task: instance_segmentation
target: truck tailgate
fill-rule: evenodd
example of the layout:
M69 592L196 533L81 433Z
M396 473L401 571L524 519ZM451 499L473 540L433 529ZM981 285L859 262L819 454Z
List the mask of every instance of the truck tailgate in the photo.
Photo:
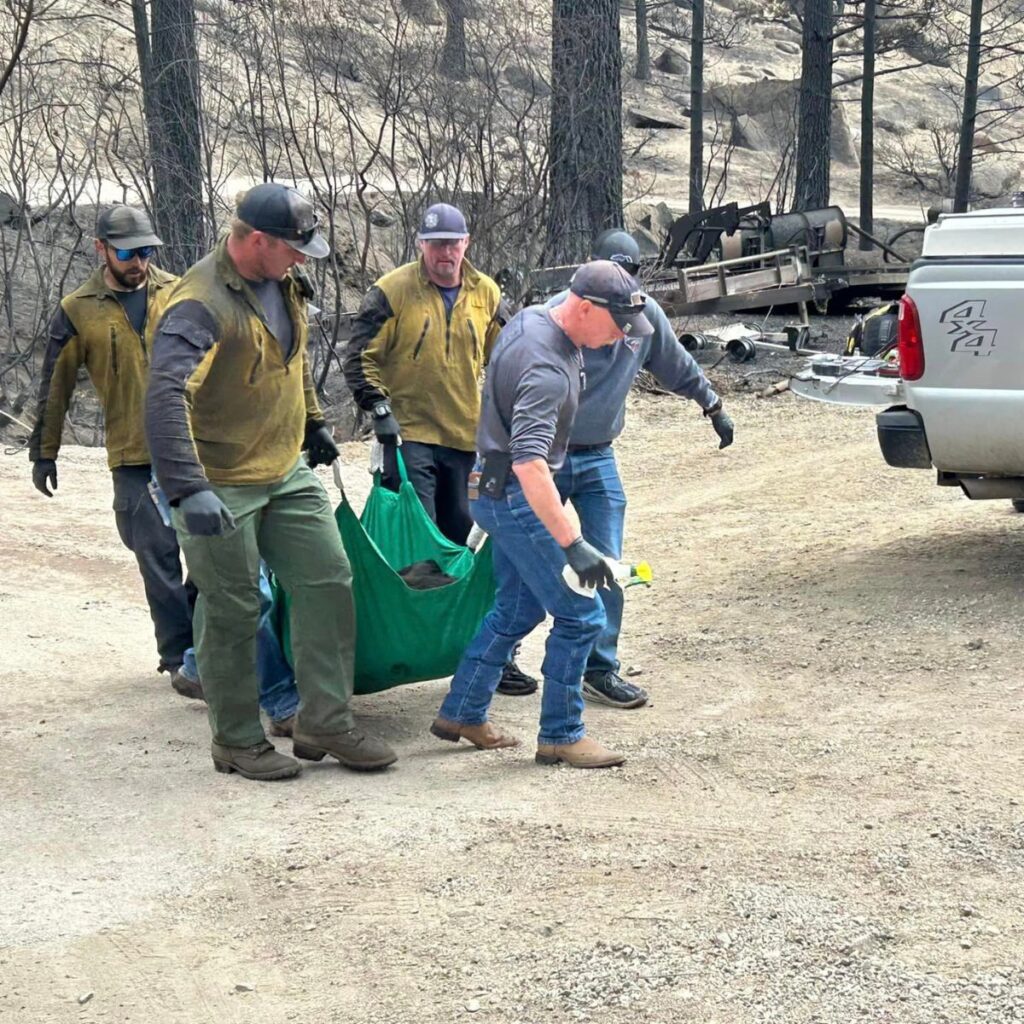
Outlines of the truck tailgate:
M921 414L935 467L946 472L1011 475L1024 474L1024 256L991 257L975 256L919 260L914 266L907 292L917 306L924 342L925 368L920 379L903 383L907 406Z

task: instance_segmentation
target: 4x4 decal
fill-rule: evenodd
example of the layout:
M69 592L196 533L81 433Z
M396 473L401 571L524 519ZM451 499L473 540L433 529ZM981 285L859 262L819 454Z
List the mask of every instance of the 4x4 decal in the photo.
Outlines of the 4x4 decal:
M941 323L947 324L947 334L951 340L950 352L967 352L976 356L987 356L991 354L996 342L997 329L987 326L984 316L986 300L964 300L941 312L939 319Z

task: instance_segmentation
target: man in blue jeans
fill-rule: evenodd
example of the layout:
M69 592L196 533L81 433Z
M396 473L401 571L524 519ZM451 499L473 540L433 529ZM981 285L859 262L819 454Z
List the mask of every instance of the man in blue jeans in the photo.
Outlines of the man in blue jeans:
M646 299L635 279L614 262L597 260L577 269L564 302L553 308L529 307L518 313L501 332L487 370L476 440L479 463L469 477L470 509L474 521L491 536L496 586L495 603L463 656L430 732L453 743L465 738L481 749L515 746L520 741L501 732L488 720L488 709L506 663L517 643L550 613L555 620L547 641L536 761L545 765L565 762L577 768L599 768L622 764L624 757L585 735L581 681L586 658L605 624L604 605L595 597L579 593L565 582L566 566L584 587L611 587L615 582L605 554L585 540L567 514L552 476L563 463L584 380L582 352L614 345L624 337L647 335L654 329L643 313Z
M260 618L257 636L256 670L259 683L259 703L270 720L269 734L276 737L288 737L292 735L299 698L293 671L285 657L272 621L273 597L266 565L261 560L259 575L260 605ZM202 689L194 647L190 647L184 652L183 663L177 671L194 689L184 693L197 699L203 699ZM163 491L154 478L150 485L150 491L165 526L170 527L170 506Z
M612 446L624 425L626 399L638 372L647 368L668 391L697 403L709 419L724 449L733 442L733 424L699 366L677 339L667 316L655 299L648 297L644 313L653 326L653 334L646 337L626 337L621 345L582 351L586 382L571 431L565 459L554 480L563 501L571 501L578 514L584 539L599 550L617 559L621 559L626 501ZM623 614L623 593L620 587L612 587L600 593L607 620L587 659L583 682L583 697L593 702L625 709L640 707L648 701L646 690L620 677L617 649ZM636 241L624 230L610 230L597 237L592 248L592 259L614 261L635 277L640 268L640 252ZM564 290L546 303L550 310L561 305L570 293Z

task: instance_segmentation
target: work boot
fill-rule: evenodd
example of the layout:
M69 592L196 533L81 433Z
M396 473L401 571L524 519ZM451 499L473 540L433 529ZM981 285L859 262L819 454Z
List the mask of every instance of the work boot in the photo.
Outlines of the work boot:
M582 683L582 694L585 700L622 709L630 709L642 706L648 701L648 694L643 688L625 680L616 672L608 670L586 671Z
M383 741L367 735L357 728L325 736L315 736L301 732L301 723L293 729L293 752L295 756L306 760L319 761L326 755L332 756L344 766L356 771L371 771L385 768L397 761L397 754Z
M504 734L489 722L476 725L466 725L438 717L430 727L430 731L435 737L457 744L463 737L479 749L494 749L519 746L520 740L512 736Z
M524 696L532 694L538 690L538 681L520 669L516 663L515 657L518 653L518 646L512 657L504 667L501 678L497 687L497 692L504 695L513 696Z
M626 760L625 756L606 748L595 739L584 737L572 744L538 744L535 760L539 764L552 765L563 762L575 768L585 769L610 767L620 765Z
M184 673L181 667L171 670L170 680L172 687L178 694L191 699L205 701L205 697L201 682L197 679L193 679Z
M294 732L295 716L294 714L283 719L275 720L271 719L269 730L270 735L276 737L292 737Z
M270 742L265 740L251 747L231 747L212 742L211 752L216 771L224 773L236 772L248 779L263 781L291 778L301 773L301 765L294 759L278 752Z

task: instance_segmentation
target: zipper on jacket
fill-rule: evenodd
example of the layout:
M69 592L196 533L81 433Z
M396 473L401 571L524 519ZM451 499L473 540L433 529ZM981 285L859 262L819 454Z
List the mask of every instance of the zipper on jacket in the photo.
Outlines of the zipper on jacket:
M472 319L467 318L467 321L474 344L475 350L480 348L474 324Z
M425 318L422 330L413 352L412 357L413 360L417 360L426 337L430 322L429 317Z
M113 375L118 377L119 373L117 347L117 339L116 328L111 323L110 330L111 362Z

